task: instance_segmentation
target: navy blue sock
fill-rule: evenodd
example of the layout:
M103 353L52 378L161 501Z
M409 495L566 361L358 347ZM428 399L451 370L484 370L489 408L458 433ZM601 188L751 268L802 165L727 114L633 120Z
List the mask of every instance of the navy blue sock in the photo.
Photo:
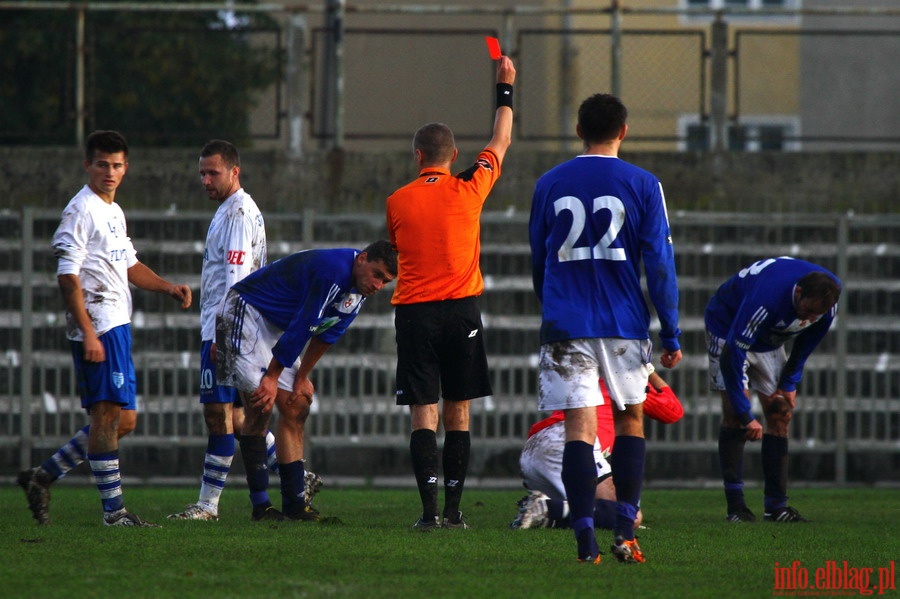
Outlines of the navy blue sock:
M634 539L634 521L639 507L643 481L646 447L646 443L644 437L630 436L616 436L615 446L611 459L613 478L618 502L617 509L616 523L613 529L616 537L621 537L626 540Z
M597 479L597 468L593 454L593 446L582 441L570 441L565 444L562 463L562 478L570 510L570 518L577 542L579 559L593 559L599 554L593 529L593 508Z
M419 429L411 432L410 443L410 451L414 473L422 504L422 518L427 521L433 520L437 515L437 494L438 452L435 432L429 429Z
M548 512L547 516L551 523L549 527L552 528L569 528L571 523L566 510L566 501L559 499L547 499L546 502Z
M305 467L302 459L286 464L280 463L279 468L281 482L282 512L290 517L302 513L305 507L304 484Z
M469 431L446 431L445 438L443 456L444 490L444 504L443 517L455 521L459 512L460 503L469 462L471 441Z
M594 527L612 530L615 526L617 511L617 502L612 500L596 499L594 507Z
M269 482L269 473L266 461L267 452L265 436L259 436L241 435L239 441L242 458L245 468L251 503L257 512L271 506L267 490Z
M762 458L761 462L764 478L764 507L766 512L771 512L776 509L787 506L788 450L788 438L765 434L762 437Z
M722 427L719 432L718 449L720 466L722 474L728 514L733 513L746 506L743 490L744 486L743 477L743 454L745 442L745 433L743 429Z

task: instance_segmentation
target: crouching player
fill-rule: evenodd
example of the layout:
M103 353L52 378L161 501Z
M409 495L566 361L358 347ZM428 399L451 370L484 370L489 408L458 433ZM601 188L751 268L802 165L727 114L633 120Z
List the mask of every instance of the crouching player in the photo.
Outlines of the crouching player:
M509 526L514 529L543 528L570 528L569 507L562 479L562 461L565 443L564 411L558 410L532 426L520 456L520 466L524 485L530 492L518 502L519 510L515 519ZM597 435L594 445L594 454L597 467L597 482L593 515L595 528L613 529L616 517L616 498L609 458L613 450L615 434L611 403L605 383L601 377L600 384L605 400L604 404L597 407ZM684 410L679 400L671 388L653 369L652 363L647 365L650 371L644 408L644 415L666 424L677 422L683 416ZM634 528L641 524L642 513L638 510Z

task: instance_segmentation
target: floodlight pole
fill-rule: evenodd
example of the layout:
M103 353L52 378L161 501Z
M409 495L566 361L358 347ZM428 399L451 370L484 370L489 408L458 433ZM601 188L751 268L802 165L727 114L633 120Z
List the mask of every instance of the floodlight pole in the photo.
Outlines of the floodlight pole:
M85 57L86 53L85 44L85 8L78 8L76 15L76 48L75 107L75 132L76 144L80 147L83 145L85 137L85 121L86 117L85 104Z

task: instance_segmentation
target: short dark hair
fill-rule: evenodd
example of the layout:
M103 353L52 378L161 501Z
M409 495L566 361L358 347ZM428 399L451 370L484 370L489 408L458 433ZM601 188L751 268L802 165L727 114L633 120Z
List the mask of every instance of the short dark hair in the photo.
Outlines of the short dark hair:
M123 152L127 160L128 154L128 144L124 136L119 132L112 130L98 130L91 133L87 138L85 142L85 157L88 162L92 162L96 151L100 151L109 154Z
M228 141L215 139L207 142L200 151L200 158L205 158L217 155L221 156L223 161L230 168L236 166L240 167L241 165L239 153L235 145Z
M434 122L424 125L415 132L413 143L413 148L422 152L424 164L429 165L445 163L453 160L453 153L456 148L454 136L450 128L446 124Z
M372 243L361 251L367 253L367 262L373 262L382 261L385 265L391 275L396 276L398 269L398 260L396 251L388 240L381 239Z
M578 112L578 123L583 140L587 143L599 143L616 139L627 120L628 113L626 108L619 98L610 94L601 94L592 95L581 103Z
M805 275L799 280L797 284L800 288L800 299L811 299L819 302L822 308L828 310L838 302L842 289L840 283L833 277L826 272L818 271L814 271Z

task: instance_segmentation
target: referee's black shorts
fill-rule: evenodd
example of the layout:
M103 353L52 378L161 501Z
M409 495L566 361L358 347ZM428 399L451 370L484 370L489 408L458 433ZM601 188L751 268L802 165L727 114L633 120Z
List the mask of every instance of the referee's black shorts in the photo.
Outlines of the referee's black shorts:
M452 401L467 400L492 395L481 316L476 297L395 306L395 324L398 358L396 382L396 405L416 405L435 404L441 398Z

